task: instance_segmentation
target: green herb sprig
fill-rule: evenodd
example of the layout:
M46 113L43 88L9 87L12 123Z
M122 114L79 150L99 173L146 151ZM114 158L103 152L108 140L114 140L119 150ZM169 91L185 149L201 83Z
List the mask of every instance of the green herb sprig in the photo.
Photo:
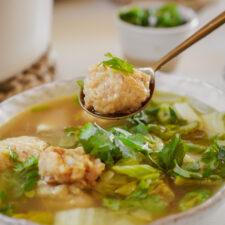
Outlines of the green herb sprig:
M8 147L10 160L11 160L15 163L13 169L5 174L3 185L6 192L7 190L7 196L10 196L11 199L15 199L20 197L24 195L25 193L30 191L34 189L36 185L37 181L39 177L38 172L38 159L34 156L30 156L24 163L18 160L19 156L10 146Z
M166 28L179 26L185 24L186 22L182 17L180 13L177 5L173 3L167 3L169 4L165 4L161 7L155 10L137 7L132 8L127 10L128 9L122 9L119 15L120 19L128 23L144 27Z
M102 65L104 66L108 66L113 69L124 72L129 74L133 74L134 72L134 66L130 64L128 64L126 60L123 60L119 58L114 56L110 53L106 53L105 56L111 59L104 61L102 61Z

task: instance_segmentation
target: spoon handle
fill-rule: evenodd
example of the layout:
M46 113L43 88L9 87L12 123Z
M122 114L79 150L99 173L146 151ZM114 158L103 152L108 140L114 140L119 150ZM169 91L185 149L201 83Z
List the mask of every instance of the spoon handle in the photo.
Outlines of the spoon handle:
M190 37L175 48L162 58L152 67L155 73L158 70L165 64L178 55L189 47L209 34L220 26L224 24L225 22L225 11L218 16L212 20L207 24L195 33Z

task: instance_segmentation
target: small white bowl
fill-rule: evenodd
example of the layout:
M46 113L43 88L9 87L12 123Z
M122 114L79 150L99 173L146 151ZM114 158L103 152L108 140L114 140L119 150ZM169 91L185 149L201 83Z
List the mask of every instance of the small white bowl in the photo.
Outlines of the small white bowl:
M170 28L160 28L144 27L136 25L131 24L124 21L119 18L119 12L117 13L116 18L116 24L121 43L121 45L124 57L131 63L137 66L150 66L152 65L167 53L187 38L192 34L199 23L198 17L194 11L190 8L178 5L178 9L181 14L187 21L184 25L182 25ZM164 4L166 4L162 2L138 2L124 7L125 10L138 6L138 7L150 9L154 9L158 8ZM171 70L172 68L167 69Z

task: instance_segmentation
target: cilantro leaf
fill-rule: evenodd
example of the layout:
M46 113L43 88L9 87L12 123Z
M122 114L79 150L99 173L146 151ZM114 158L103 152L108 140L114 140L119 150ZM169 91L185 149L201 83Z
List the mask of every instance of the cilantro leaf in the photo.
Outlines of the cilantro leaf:
M147 26L154 27L173 27L177 26L182 25L186 22L182 17L180 13L176 4L172 3L168 3L157 9L151 10L146 9L138 7L134 7L129 9L130 10L124 9L121 10L119 15L120 19L128 23L145 27Z
M115 160L119 158L120 157L132 157L132 153L129 149L124 147L125 146L118 142L118 140L112 132L107 131L96 125L97 124L93 125L91 123L87 123L81 130L80 135L80 141L86 153L88 153L95 157L100 158L104 163L109 164L113 164Z
M114 156L120 155L120 153L113 143L110 135L107 131L100 129L96 126L92 125L91 123L87 123L81 130L80 137L80 141L83 146L86 153L88 153L93 156L99 158L104 162L107 164L113 164L114 160Z
M1 191L0 192L0 197L1 203L2 203L6 202L7 198L6 194L4 190L3 190Z
M157 19L157 23L156 27L173 27L181 25L185 23L185 22L181 16L181 15L179 12L177 5L173 3L169 3L164 5L155 12L154 15Z
M183 149L179 135L177 135L170 139L170 140L167 145L163 148L161 152L158 153L158 156L161 166L167 171L173 168L174 166L174 160L176 159L179 165L180 164L181 164L183 160L185 154Z
M149 12L148 10L144 10L140 8L136 7L129 10L121 10L121 11L119 15L122 20L135 25L146 26L150 25L149 24L148 18L149 16Z
M1 213L7 216L12 216L13 214L16 210L15 206L13 204L9 203L9 204L1 206L0 209L0 213Z
M19 157L19 156L9 145L8 147L10 159L14 162L18 162L17 161Z
M219 146L217 141L216 138L213 142L207 149L202 156L202 162L204 162L205 166L205 168L212 170L212 171L217 169L219 165L218 155L219 153Z
M116 139L119 139L123 144L129 148L131 148L134 152L143 154L151 163L158 166L158 163L154 160L152 156L153 150L155 151L156 149L160 148L160 142L159 138L157 141L155 138L151 140L150 140L149 136L146 136L141 133L135 133L137 132L131 133L126 130L119 128L113 128L113 132L116 136ZM129 131L134 131L131 129L129 129Z
M24 195L25 193L30 191L35 188L37 181L39 177L38 172L38 160L35 156L30 156L25 162L21 162L17 161L12 170L5 173L4 174L3 179L3 183L2 185L7 194L8 198L12 199L16 199Z
M134 70L134 69L133 65L127 63L126 60L123 60L119 58L114 56L110 53L106 53L105 56L109 58L111 58L111 59L104 61L102 61L102 65L104 66L108 66L113 69L124 72L129 74L133 74Z
M74 99L74 104L75 106L79 106L80 104L79 99L80 98L76 95Z
M152 150L148 148L148 144L146 142L146 144L139 142L138 137L143 137L141 136L137 134L138 135L133 135L129 137L118 137L121 142L125 145L136 150L137 151L141 152L142 153L148 158L149 158L149 153L153 152L152 151Z
M201 159L204 164L204 176L208 177L218 175L223 178L224 176L225 178L225 146L219 143L220 142L216 139L215 138L212 144L211 144L203 154Z
M150 160L152 160L149 154L153 151L148 147L148 142L145 142L145 138L143 134L133 134L123 129L119 128L114 128L110 131L107 131L96 125L92 125L91 123L87 123L81 130L80 135L80 142L84 148L85 152L94 156L101 159L104 163L108 164L112 164L116 161L121 158L135 158L135 152L139 152L143 154Z
M145 135L148 134L148 127L145 125L141 123L138 123L138 124L130 128L130 131L133 133L137 133Z
M225 162L225 146L221 145L218 143L219 148L219 152L217 158L223 162L224 164Z
M82 80L77 80L76 82L78 86L82 89L84 88L84 81Z
M30 156L24 163L20 162L14 166L13 170L16 172L24 172L24 171L32 169L32 168L37 166L38 164L38 159L34 156Z
M34 189L36 185L38 177L38 169L34 169L36 170L33 170L29 172L24 175L24 178L26 178L26 180L24 184L24 192L28 192Z

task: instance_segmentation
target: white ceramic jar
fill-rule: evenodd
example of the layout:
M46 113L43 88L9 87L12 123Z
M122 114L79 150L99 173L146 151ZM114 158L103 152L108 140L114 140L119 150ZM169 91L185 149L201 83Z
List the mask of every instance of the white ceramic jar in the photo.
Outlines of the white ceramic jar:
M144 27L130 24L120 19L118 14L115 16L117 17L116 22L117 28L121 43L124 58L128 59L128 62L132 63L137 66L149 66L153 64L175 47L191 35L194 31L198 24L198 19L196 13L192 9L183 6L179 6L178 9L181 14L188 22L183 25L179 26L170 28L162 28ZM159 7L166 2L146 2L137 2L124 7L125 11L136 6L147 9L155 9ZM172 68L167 69L171 70ZM172 65L173 67L176 65Z
M52 8L53 0L0 0L0 82L5 79L23 70L30 66L42 56L47 50L49 46L50 42Z

